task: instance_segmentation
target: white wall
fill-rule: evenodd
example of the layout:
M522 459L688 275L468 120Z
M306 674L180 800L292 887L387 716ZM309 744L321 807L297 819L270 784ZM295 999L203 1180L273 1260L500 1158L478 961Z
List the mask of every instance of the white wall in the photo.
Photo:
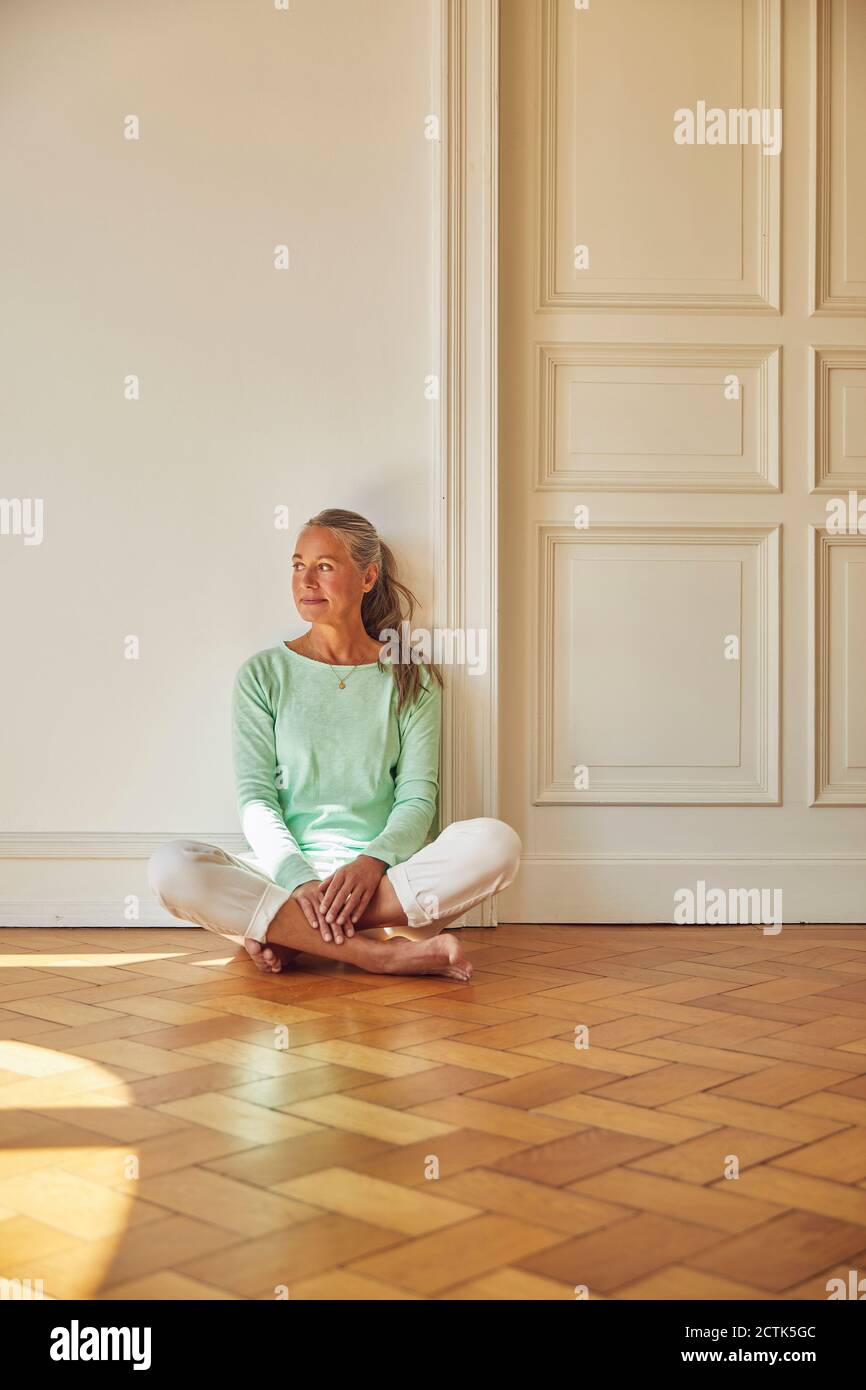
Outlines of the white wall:
M7 0L0 13L0 152L5 209L0 227L3 327L0 337L0 498L44 498L44 540L28 547L20 535L0 535L2 718L0 722L0 891L3 922L118 922L125 895L146 894L143 856L160 835L185 834L238 843L230 762L229 699L233 673L247 655L302 630L290 593L291 533L274 529L274 507L286 503L298 525L324 505L346 506L366 513L394 545L412 587L431 598L436 414L423 390L437 359L438 147L424 139L424 121L440 91L436 0L292 0L288 13L263 0L152 0L146 5ZM123 122L132 113L140 118L141 140L124 140ZM274 246L290 247L291 269L274 270ZM124 378L139 375L141 400L124 400ZM140 640L140 660L125 660L124 639Z

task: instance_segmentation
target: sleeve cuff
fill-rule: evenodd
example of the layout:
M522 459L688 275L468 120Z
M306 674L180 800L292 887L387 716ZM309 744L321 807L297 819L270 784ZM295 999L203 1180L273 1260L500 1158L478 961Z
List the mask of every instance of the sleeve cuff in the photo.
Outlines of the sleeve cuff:
M299 856L294 856L280 865L274 876L274 882L291 893L301 884L317 878L317 876L307 861Z
M399 860L399 854L382 843L381 846L375 839L361 852L369 857L374 857L384 862L390 867L394 867Z

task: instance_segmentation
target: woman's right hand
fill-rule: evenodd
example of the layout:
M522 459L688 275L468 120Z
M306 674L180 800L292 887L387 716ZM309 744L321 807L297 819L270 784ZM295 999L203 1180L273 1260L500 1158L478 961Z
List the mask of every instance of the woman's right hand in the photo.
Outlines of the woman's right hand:
M301 884L292 892L291 897L297 900L308 922L313 929L320 932L324 941L328 942L332 941L332 927L326 921L321 905L321 882L317 878Z

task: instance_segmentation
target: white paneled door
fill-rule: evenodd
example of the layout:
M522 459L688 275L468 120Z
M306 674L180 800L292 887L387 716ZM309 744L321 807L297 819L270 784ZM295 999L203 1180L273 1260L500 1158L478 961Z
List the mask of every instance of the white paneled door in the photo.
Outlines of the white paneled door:
M500 901L500 920L570 922L750 921L759 930L778 930L779 921L866 921L866 0L502 0L500 166L500 811L524 839L523 872ZM754 905L774 902L772 923Z

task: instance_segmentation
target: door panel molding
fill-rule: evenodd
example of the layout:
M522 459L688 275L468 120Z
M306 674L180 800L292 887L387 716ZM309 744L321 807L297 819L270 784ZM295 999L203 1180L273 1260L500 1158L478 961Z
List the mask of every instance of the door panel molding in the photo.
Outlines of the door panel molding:
M774 493L780 491L780 375L781 347L746 344L650 344L543 343L538 345L536 399L538 451L537 491L559 491L575 488L598 491L728 493ZM692 467L673 468L663 453L634 450L604 467L598 458L593 466L569 468L558 463L558 434L564 407L562 396L570 369L607 369L604 386L619 384L624 392L633 382L647 388L718 386L716 412L736 411L741 443L739 453L728 453L732 461L726 469L724 456L717 457L713 470L699 468L699 461L709 453L691 452ZM747 378L738 401L724 401L724 377L730 375ZM635 465L643 458L656 461L654 468L641 470ZM693 434L699 434L709 421L692 423ZM733 467L746 457L753 463L751 469ZM694 416L694 403L687 401L685 414ZM651 381L653 374L670 380Z
M621 276L603 279L586 275L588 289L564 288L558 269L561 253L561 215L556 173L561 155L558 117L560 92L558 76L561 43L560 15L566 13L573 26L570 41L576 51L570 67L576 87L578 27L584 15L567 0L543 0L538 66L540 127L539 254L537 264L536 309L561 310L656 311L686 313L780 313L781 156L765 156L754 147L742 146L743 153L754 150L749 177L741 168L740 186L741 202L738 244L729 251L739 257L744 247L751 258L752 270L742 271L739 279L720 274L693 278L645 276L643 283L626 269ZM781 69L782 59L781 0L741 0L740 16L752 10L755 50L750 59L758 90L741 95L742 108L781 109ZM562 124L576 131L579 123L575 109ZM582 241L577 227L571 226L567 245ZM739 74L747 67L745 51L741 48ZM756 216L751 215L746 194L754 198ZM653 6L654 25L665 24ZM671 122L678 103L672 97Z
M813 315L866 315L866 277L854 278L849 269L850 246L866 247L866 219L863 215L862 192L856 200L850 197L848 185L850 167L853 162L855 180L862 166L863 150L852 158L848 145L853 127L862 144L866 139L862 120L849 121L849 111L842 104L862 86L862 70L858 82L849 82L847 70L851 0L812 0L812 110L814 119L811 147L811 311ZM859 2L854 19L859 26L857 37L866 52L866 17ZM861 223L858 229L840 224L852 205L860 207ZM863 52L857 57L862 64Z
M813 493L838 493L853 489L866 489L866 348L813 346L809 348L810 362L808 385L808 442ZM856 384L837 380L845 374L858 374ZM845 469L846 456L857 460L856 467Z
M863 922L866 890L866 535L818 543L810 528L833 526L827 493L845 503L844 530L855 520L850 491L866 497L866 199L859 171L866 156L866 9L861 0L738 0L722 5L617 0L576 11L573 0L516 0L502 7L501 314L502 596L514 669L502 670L502 809L525 843L521 874L500 898L502 919L532 922L673 922L673 891L702 879L737 889L784 888L784 921ZM785 226L778 199L782 161L757 149L679 148L672 138L674 109L780 107L784 90ZM741 400L726 413L715 387L730 373L741 378ZM823 321L811 318L818 250L825 258ZM720 662L722 633L741 637L740 667ZM778 314L780 257L784 256L785 312ZM809 232L820 206L822 244ZM726 140L759 138L726 127Z
M825 527L811 527L810 565L809 669L811 745L810 776L810 804L814 806L866 806L866 662L863 653L863 635L866 630L866 536L829 534ZM851 566L862 573L852 577ZM834 564L834 554L838 555L840 563ZM862 582L852 587L853 578Z
M685 805L780 804L780 611L779 570L781 526L679 526L601 525L582 531L561 524L537 523L536 662L533 805ZM581 740L567 705L579 689L574 664L575 632L563 631L562 611L574 607L573 593L557 593L558 551L596 551L601 562L644 566L645 576L636 594L643 601L655 558L675 564L734 563L742 572L737 601L739 660L726 663L723 655L724 629L710 635L710 649L718 650L719 672L731 677L727 697L721 696L715 712L717 722L726 721L734 736L731 751L703 764L684 753L679 761L656 756L653 746L656 724L671 712L650 706L645 727L633 732L634 715L618 728L617 738L630 735L635 746L643 739L649 751L644 760L592 763L584 747L563 746ZM638 671L621 681L612 675L610 689L602 688L597 670L592 691L612 725L616 700L630 710L637 700ZM681 633L647 633L647 623L623 624L632 635L642 628L651 647L678 639L700 673L703 651L695 653L695 614ZM612 641L612 623L621 611L621 595L616 595L617 611L599 615L604 641ZM589 786L579 787L562 772L566 766L573 772L585 766ZM580 665L593 669L594 649L580 653ZM719 676L701 672L709 691L719 683ZM651 684L639 693L640 706L651 701ZM676 684L668 670L663 682L670 691ZM679 584L687 584L693 574L685 574Z

